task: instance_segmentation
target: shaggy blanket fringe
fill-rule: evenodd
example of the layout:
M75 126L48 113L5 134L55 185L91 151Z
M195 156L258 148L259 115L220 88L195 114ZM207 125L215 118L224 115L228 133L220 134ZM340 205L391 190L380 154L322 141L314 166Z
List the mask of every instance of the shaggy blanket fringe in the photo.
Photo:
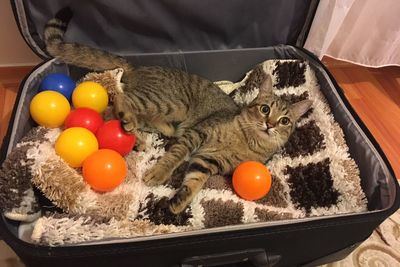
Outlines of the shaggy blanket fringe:
M164 146L167 141L156 134L150 133L146 135L146 152L133 151L125 157L128 164L128 174L124 182L113 191L108 193L96 193L85 183L79 170L71 168L55 154L54 143L61 131L57 129L34 128L16 147L4 163L0 171L0 198L7 218L23 222L33 222L33 228L29 241L52 246L146 236L241 224L263 222L337 214L367 211L367 200L361 188L359 170L354 160L350 158L343 132L336 122L324 97L321 92L315 75L307 62L295 60L267 60L248 72L243 80L237 83L226 81L217 82L221 89L232 96L239 105L246 105L258 94L258 88L267 74L272 76L274 87L274 93L292 102L308 98L313 101L312 109L302 117L288 143L265 164L272 173L273 180L271 191L266 197L255 202L243 200L236 195L232 189L229 177L212 176L185 212L176 216L160 207L165 199L172 196L180 184L185 166L177 170L168 184L155 187L146 187L141 180L143 173L165 153ZM34 186L61 211L42 212L38 203L38 194L34 194Z

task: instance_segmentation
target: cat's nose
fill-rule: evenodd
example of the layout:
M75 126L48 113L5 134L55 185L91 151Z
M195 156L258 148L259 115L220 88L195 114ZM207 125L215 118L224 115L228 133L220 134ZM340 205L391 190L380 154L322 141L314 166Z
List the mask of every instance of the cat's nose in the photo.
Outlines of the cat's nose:
M275 127L274 126L274 125L268 122L266 124L268 129Z

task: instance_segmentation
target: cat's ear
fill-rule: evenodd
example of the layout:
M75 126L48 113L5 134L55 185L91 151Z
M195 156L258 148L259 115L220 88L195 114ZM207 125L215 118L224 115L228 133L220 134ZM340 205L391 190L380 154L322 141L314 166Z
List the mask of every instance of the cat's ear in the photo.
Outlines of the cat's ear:
M273 89L271 76L268 75L264 81L262 83L259 89L259 92L257 98L260 100L264 100L268 98L273 95Z
M296 119L296 120L302 116L304 114L310 109L313 102L310 100L303 100L298 102L297 102L291 105L291 109Z

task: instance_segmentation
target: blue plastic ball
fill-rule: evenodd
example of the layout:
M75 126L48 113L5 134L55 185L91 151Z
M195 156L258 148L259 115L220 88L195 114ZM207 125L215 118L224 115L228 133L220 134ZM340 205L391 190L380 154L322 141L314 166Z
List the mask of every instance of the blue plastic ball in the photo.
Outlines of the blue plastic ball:
M64 74L58 73L54 73L46 76L39 86L39 92L49 90L58 92L65 96L68 100L71 100L73 90L75 89L76 85L74 81L68 76Z

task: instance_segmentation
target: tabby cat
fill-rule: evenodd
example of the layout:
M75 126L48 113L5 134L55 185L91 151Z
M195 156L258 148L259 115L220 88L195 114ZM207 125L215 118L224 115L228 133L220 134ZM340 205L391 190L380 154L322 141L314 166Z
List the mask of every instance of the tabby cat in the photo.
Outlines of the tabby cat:
M229 113L218 113L211 117L186 130L184 134L178 138L177 143L171 146L161 159L145 174L144 181L149 185L158 185L166 182L171 176L174 170L180 166L188 155L190 156L189 165L184 178L183 183L175 195L170 201L169 208L173 213L179 213L185 209L210 176L218 174L222 175L231 174L238 164L244 161L251 160L265 162L286 143L294 130L296 121L310 108L312 101L304 100L291 105L273 94L271 79L269 75L261 86L257 97L247 106L243 108L239 114Z
M45 27L45 40L49 54L61 59L66 63L99 71L121 67L124 71L122 78L124 85L124 92L114 96L114 113L121 121L124 129L129 132L134 132L143 127L149 127L167 136L175 136L177 140L151 169L146 172L142 180L148 185L158 185L166 182L171 176L174 170L180 166L188 155L190 159L189 165L182 185L175 195L169 202L170 211L177 214L183 211L199 191L210 176L217 174L230 174L239 163L248 160L266 161L286 142L294 129L297 119L309 109L311 102L306 100L290 105L272 93L272 83L270 77L264 81L255 100L246 107L240 110L233 100L211 82L196 75L188 74L182 71L160 67L139 67L135 68L122 58L93 48L73 43L64 43L63 36L68 22L71 17L70 11L65 9L57 14L55 19L50 20Z

